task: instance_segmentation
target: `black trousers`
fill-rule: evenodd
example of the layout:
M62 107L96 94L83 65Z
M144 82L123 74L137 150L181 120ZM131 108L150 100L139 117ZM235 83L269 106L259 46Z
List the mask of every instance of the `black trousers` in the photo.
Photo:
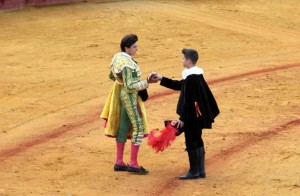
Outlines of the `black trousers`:
M195 121L193 125L186 125L184 128L185 142L187 151L188 150L190 150L202 147L204 147L204 145L202 137L202 131L201 120L200 120L196 122Z

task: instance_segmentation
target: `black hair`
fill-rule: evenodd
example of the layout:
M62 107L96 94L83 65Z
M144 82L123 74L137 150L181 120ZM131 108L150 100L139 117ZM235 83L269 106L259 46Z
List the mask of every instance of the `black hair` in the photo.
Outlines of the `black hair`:
M199 58L198 53L196 50L192 49L188 49L184 48L183 50L182 48L182 53L183 53L185 58L188 59L190 59L194 65L195 63L196 65L198 58Z
M133 34L127 34L129 35L124 36L121 41L120 46L120 47L123 53L124 51L125 53L125 47L130 48L134 43L138 41L138 39L137 35Z

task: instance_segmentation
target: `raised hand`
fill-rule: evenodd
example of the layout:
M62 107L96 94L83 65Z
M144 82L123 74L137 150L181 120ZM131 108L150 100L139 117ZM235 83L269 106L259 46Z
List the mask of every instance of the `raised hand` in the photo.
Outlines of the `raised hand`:
M154 71L152 71L147 78L147 81L150 83L156 83L158 81L155 76L156 76L157 73Z
M161 81L162 80L162 76L160 75L156 72L155 73L153 76L153 79L157 81Z
M184 127L184 122L183 122L180 120L175 120L171 122L172 126L173 126L179 129Z

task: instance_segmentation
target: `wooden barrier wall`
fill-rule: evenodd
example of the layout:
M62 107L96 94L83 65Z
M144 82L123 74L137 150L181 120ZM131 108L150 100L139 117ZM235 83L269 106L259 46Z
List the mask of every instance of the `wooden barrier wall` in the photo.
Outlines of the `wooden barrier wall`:
M40 6L45 5L58 4L76 2L82 2L86 0L0 0L0 10L1 10L20 9L26 6L33 6L31 5Z

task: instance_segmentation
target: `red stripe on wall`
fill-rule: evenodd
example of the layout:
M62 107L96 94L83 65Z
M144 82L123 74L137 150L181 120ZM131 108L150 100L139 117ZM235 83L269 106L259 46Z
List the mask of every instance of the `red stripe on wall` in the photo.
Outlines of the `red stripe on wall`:
M82 2L86 0L0 0L0 9L6 10L13 9L19 9L24 7L27 6L35 5L40 6L44 5L59 4L75 2Z
M0 3L0 9L16 9L23 8L25 5L25 1L27 0L1 0Z

